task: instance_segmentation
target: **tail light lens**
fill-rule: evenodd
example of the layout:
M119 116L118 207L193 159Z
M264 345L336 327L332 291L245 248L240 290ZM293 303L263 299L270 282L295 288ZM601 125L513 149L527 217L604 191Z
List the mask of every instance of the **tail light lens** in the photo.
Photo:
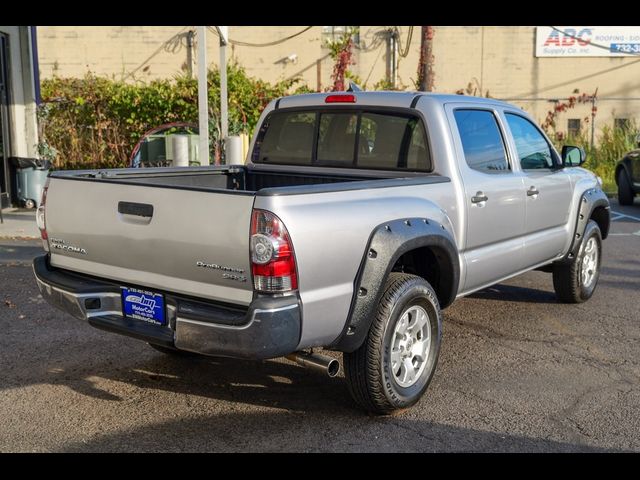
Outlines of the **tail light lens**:
M46 228L46 222L45 209L47 194L49 185L49 181L47 178L42 194L41 201L36 213L36 220L37 226L40 231L41 236L43 243L43 247L45 251L49 252L48 240L48 236Z
M297 289L297 280L295 254L287 229L279 218L271 212L256 209L252 213L250 246L252 270L254 289L260 292L271 293L292 291Z

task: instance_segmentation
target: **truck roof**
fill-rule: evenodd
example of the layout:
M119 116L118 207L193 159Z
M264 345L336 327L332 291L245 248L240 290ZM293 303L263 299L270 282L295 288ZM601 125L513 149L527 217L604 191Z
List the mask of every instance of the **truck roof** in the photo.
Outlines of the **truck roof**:
M514 107L513 105L496 99L463 95L410 91L358 91L356 92L332 92L295 95L281 98L277 100L277 106L282 108L312 106L325 105L325 99L331 95L354 95L356 99L355 105L409 107L419 97L423 96L428 98L432 101L440 104L451 103L467 103L493 105L508 106Z

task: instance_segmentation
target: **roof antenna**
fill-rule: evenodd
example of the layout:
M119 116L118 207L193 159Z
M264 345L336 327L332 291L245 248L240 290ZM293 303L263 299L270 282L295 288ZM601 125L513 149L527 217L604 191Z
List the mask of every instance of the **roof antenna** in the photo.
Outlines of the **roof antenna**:
M346 90L349 92L358 92L363 91L362 88L352 81L349 82L349 88Z

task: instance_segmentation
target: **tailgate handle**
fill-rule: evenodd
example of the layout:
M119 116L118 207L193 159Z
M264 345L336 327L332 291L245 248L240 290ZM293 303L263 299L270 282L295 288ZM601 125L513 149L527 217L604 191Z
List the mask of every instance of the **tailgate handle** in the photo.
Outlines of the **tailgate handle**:
M118 212L122 214L132 215L136 216L145 217L149 217L149 218L153 216L153 205L147 204L120 201L118 204Z

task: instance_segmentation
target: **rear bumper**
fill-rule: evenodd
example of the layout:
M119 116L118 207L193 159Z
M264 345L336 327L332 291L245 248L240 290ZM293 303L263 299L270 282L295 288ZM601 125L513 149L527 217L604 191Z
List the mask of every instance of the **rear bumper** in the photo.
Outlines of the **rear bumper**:
M125 335L156 344L207 355L257 359L275 358L294 352L300 340L301 326L301 308L298 296L277 297L258 297L245 309L236 307L195 300L165 292L167 326L156 326L127 318L123 316L120 284L89 277L49 266L47 254L34 259L33 268L38 287L44 299L54 306L78 319L87 321L94 327Z

